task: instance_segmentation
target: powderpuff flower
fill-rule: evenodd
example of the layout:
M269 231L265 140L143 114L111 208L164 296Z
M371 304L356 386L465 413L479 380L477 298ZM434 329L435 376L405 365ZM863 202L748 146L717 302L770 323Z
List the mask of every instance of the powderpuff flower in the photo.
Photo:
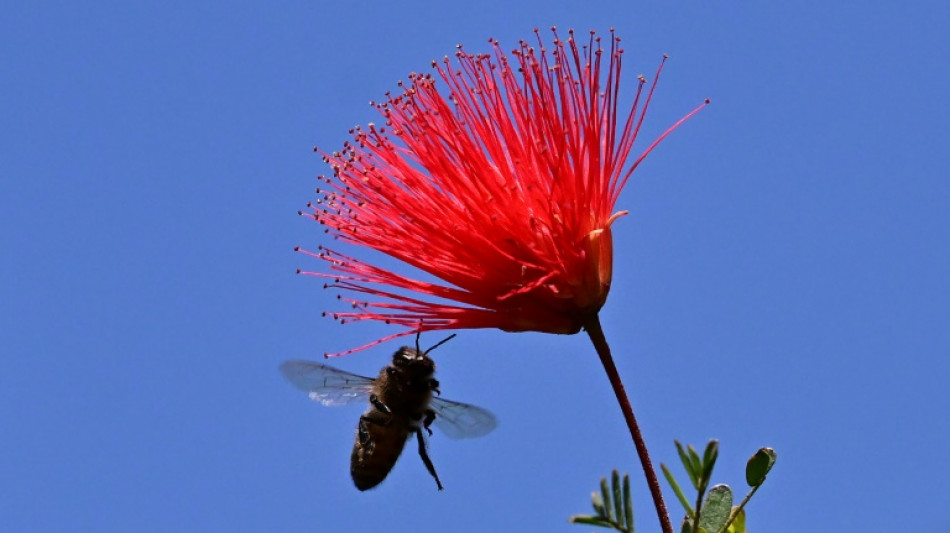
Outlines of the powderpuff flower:
M619 110L622 50L612 30L608 47L592 31L587 43L579 46L572 30L565 41L554 31L553 47L547 51L536 29L537 47L524 42L508 56L494 39L491 54L471 54L458 47L454 67L448 57L432 64L436 74L411 74L398 93L375 105L386 124L355 128L341 151L321 154L333 170L332 176L320 176L319 200L309 203L307 215L321 224L338 240L376 250L428 274L427 279L403 275L323 246L316 252L302 251L327 263L326 271L300 272L329 279L324 287L341 290L340 299L351 305L349 310L331 313L340 322L377 320L401 326L405 329L344 354L404 335L425 330L477 328L575 334L604 306L612 281L612 223L626 211L613 211L620 192L640 163L668 134L707 104L708 100L673 125L632 161L629 155L649 106L663 63L644 95L646 79L641 75L629 110Z

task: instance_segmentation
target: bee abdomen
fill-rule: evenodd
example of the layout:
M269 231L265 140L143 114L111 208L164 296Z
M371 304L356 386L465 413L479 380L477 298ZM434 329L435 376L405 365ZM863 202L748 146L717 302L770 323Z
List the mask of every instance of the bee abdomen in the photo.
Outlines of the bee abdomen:
M384 425L368 422L364 426L368 434L368 439L363 443L358 433L351 456L351 476L355 485L361 492L376 486L384 480L393 467L401 453L408 437L408 429L406 423L398 424L396 420L390 420L388 424Z

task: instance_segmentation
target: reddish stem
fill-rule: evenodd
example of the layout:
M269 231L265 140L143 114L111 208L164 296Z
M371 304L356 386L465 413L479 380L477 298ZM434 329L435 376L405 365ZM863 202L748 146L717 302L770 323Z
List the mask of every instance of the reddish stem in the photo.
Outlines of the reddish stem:
M675 533L663 498L659 481L649 456L647 448L622 382L613 360L598 317L596 314L586 321L584 327L593 343L606 372L615 394L634 442L636 450L650 490L662 529L664 533Z

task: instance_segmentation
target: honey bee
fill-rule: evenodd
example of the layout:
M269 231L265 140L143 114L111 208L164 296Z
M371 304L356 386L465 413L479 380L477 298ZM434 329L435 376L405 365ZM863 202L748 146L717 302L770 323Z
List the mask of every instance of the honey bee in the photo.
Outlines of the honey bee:
M391 363L384 368L375 379L353 374L319 363L307 361L286 361L279 369L293 385L309 394L311 399L327 406L343 405L368 399L370 406L360 417L351 457L351 476L356 487L361 491L375 487L384 480L395 464L411 434L415 434L418 444L418 452L426 468L441 491L443 487L428 454L423 430L432 436L430 425L434 424L447 436L454 439L480 437L490 432L498 425L495 416L487 410L475 406L434 397L433 393L440 394L438 381L434 379L435 363L428 355L434 348L451 339L454 335L423 352L418 348L418 335L415 348L402 347L393 354Z

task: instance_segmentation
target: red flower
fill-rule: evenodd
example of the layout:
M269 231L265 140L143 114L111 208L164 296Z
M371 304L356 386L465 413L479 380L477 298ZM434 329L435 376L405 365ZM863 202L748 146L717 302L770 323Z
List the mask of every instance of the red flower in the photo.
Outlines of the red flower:
M634 103L624 118L618 111L622 48L612 32L608 51L592 31L588 45L579 48L572 31L564 42L554 32L554 47L549 56L538 37L538 50L523 41L510 59L493 39L493 54L469 54L457 47L458 70L453 70L446 56L441 65L433 61L437 76L412 74L400 94L376 106L385 119L386 128L371 125L351 131L355 141L323 159L333 167L333 178L320 177L328 186L308 214L339 239L383 252L441 280L438 284L410 278L322 247L319 253L304 252L328 262L333 273L301 272L334 280L325 286L366 295L374 301L346 297L353 310L333 313L340 322L369 319L398 324L408 328L350 352L420 330L480 328L574 334L604 305L611 284L612 258L611 222L627 212L613 212L620 191L644 157L670 132L703 107L704 103L673 125L628 166L628 157L656 85L655 78L640 107L645 80L641 75ZM438 93L437 83L447 86L448 95ZM602 71L604 52L609 61Z

